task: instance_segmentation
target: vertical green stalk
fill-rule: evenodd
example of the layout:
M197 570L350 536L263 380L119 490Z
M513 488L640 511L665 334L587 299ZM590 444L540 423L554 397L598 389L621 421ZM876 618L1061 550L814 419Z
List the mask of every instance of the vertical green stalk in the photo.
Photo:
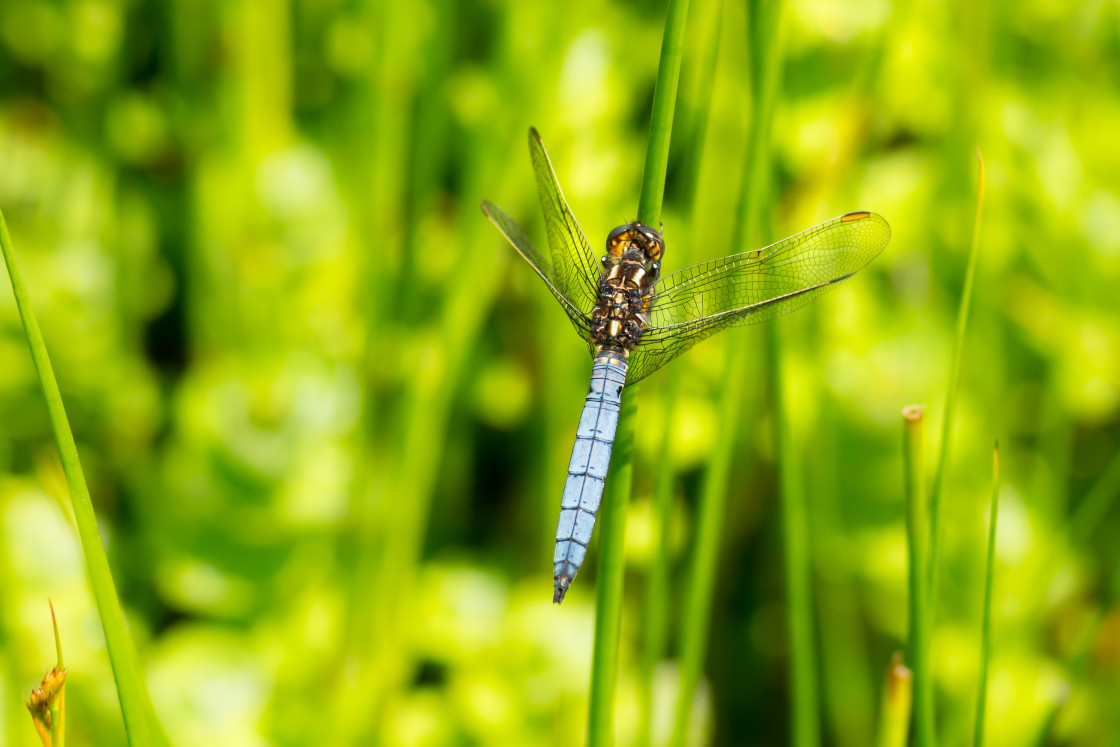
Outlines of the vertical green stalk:
M799 457L789 412L787 377L783 372L785 364L780 332L781 319L767 325L768 355L773 392L783 541L783 554L787 603L787 621L791 671L790 686L793 745L797 747L816 747L820 739L817 662L815 655L808 513Z
M610 479L600 515L600 545L595 627L588 725L588 743L590 747L613 744L613 715L623 594L626 518L632 481L631 463L639 387L627 389L623 398L611 461Z
M981 154L978 148L976 152L979 170L975 212L969 259L957 319L956 339L951 354L937 465L930 495L931 530L928 589L930 594L929 611L931 616L936 616L941 525L941 499L946 468L951 445L951 436L955 413L955 403L960 371L960 364L968 320L977 263L980 229L985 187L985 170Z
M677 482L677 465L670 448L682 372L675 365L664 372L662 396L665 415L653 488L654 515L652 545L655 549L650 560L644 607L644 643L641 676L641 706L639 730L636 740L637 747L647 747L651 742L653 711L653 680L657 665L665 655L668 640L670 597L670 556L667 545ZM693 17L701 22L701 62L691 72L691 101L686 97L682 103L682 112L689 137L689 154L684 179L691 240L674 245L671 252L676 267L690 266L691 249L699 243L699 223L695 220L699 188L699 175L702 162L720 43L722 0L710 0L693 7Z
M651 120L638 209L638 220L648 226L655 227L659 225L664 192L664 187L678 83L689 0L670 0L668 8L651 113Z
M607 481L600 520L599 576L589 704L588 746L613 744L613 713L623 589L626 512L631 490L631 458L634 434L633 424L638 405L638 388L626 389L621 409L619 425L611 460L611 478ZM687 12L689 0L669 0L651 115L651 121L637 219L648 226L659 226Z
M910 721L912 698L912 673L905 665L901 652L895 652L886 674L880 710L880 722L877 747L906 747Z
M985 589L982 616L980 660L980 669L977 696L976 715L973 746L982 747L984 743L984 734L988 670L990 655L991 613L991 605L993 586L995 549L997 524L1000 473L999 446L997 440L993 452L993 475L985 581Z
M930 548L929 507L926 494L923 461L923 407L915 405L903 408L904 440L903 451L909 559L909 654L913 672L916 747L934 747L936 743L933 708L932 683L929 654L930 625L928 583L928 564Z
M653 550L647 579L643 617L644 637L641 678L641 708L639 728L636 743L639 747L648 747L651 743L653 708L653 680L657 665L664 655L668 638L668 621L670 586L668 539L676 479L676 466L670 448L672 425L679 382L678 376L670 375L662 396L667 405L662 437L657 453L661 456L653 484L653 535L651 543Z
M678 746L686 742L694 699L706 653L712 599L731 472L745 398L745 346L732 344L730 348L722 377L719 429L702 488L695 548L690 565L681 634L680 686L671 743ZM770 173L769 147L770 129L777 91L782 50L780 21L782 8L781 0L763 0L751 6L748 30L753 55L751 95L753 101L751 127L744 157L743 178L731 245L735 251L744 251L759 242L761 234L759 216L768 194Z
M52 713L53 720L52 735L54 747L65 747L66 732L65 682L59 690L57 704ZM52 621L52 625L56 647L56 660L55 671L65 673L65 667L59 629L53 603L48 600Z
M0 243L17 305L47 408L50 423L70 491L73 510L96 604L103 627L108 651L115 679L125 727L130 745L147 745L153 742L153 731L149 719L151 708L144 685L138 673L137 656L128 633L106 556L98 532L95 514L59 389L49 359L45 344L25 286L19 271L5 220L0 212Z
M721 422L718 426L717 447L714 451L705 476L700 501L695 546L689 570L681 632L680 683L677 706L670 744L679 747L686 742L695 694L706 654L711 604L731 470L735 453L732 445L736 425L730 422ZM744 377L734 374L742 370L742 356L733 354L725 368L722 384L721 412L724 416L723 421L735 420L734 414L742 412L745 388Z
M839 464L840 439L835 398L823 390L818 379L814 384L822 396L822 405L813 416L811 453L814 469L806 471L806 493L813 502L810 509L812 548L810 553L814 581L813 614L823 623L815 629L819 637L817 648L821 679L820 692L822 713L821 733L830 731L834 747L865 747L874 741L877 696L873 660L861 611L857 582L851 558L851 540L840 505Z

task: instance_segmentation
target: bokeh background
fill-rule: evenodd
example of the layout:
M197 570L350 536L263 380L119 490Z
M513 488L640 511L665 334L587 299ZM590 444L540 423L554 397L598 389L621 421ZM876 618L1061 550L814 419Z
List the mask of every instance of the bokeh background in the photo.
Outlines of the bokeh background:
M0 199L61 385L123 602L162 723L178 744L579 745L585 731L597 550L562 607L551 605L551 536L590 361L559 307L477 209L484 196L502 205L544 243L524 133L539 127L573 208L596 247L611 227L634 217L664 13L663 2L256 0L5 0L0 6ZM790 411L808 497L825 744L856 747L872 743L883 671L906 637L906 555L899 408L925 402L932 463L974 213L977 145L987 161L988 197L947 482L941 609L934 641L942 743L963 744L972 724L992 440L1001 439L1004 477L997 555L989 725L991 745L1113 745L1120 736L1120 509L1120 303L1120 7L1116 2L793 0L785 5L783 78L773 132L772 234L780 237L851 209L876 210L894 227L889 249L853 280L782 323L796 405ZM655 742L665 736L676 690L679 614L699 486L721 419L739 422L704 682L695 704L694 743L783 744L788 739L787 660L772 406L761 329L748 328L706 342L642 385L616 724L620 745L640 733L645 582L655 552L669 556L668 655L653 674ZM38 745L22 701L54 660L47 597L57 607L68 669L69 744L124 745L115 691L40 393L7 282L0 291L0 743ZM749 118L745 10L740 0L692 0L664 213L668 269L748 248L728 245ZM744 412L717 412L722 359L731 345L751 346L750 395ZM666 458L676 467L672 532L653 544L651 484ZM672 416L663 396L672 375L679 390Z

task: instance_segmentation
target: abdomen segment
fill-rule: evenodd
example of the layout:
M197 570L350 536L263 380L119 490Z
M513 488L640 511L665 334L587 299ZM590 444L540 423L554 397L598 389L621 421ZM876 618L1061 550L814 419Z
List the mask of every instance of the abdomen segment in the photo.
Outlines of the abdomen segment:
M569 586L583 563L601 501L619 416L621 394L626 378L626 363L609 354L603 354L595 358L590 386L581 417L569 465L557 530L554 557L555 603L561 602Z

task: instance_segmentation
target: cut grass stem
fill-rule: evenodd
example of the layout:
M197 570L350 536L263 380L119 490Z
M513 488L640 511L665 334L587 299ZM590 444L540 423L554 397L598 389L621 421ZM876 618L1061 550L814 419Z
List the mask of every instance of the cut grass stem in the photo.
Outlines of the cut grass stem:
M928 583L928 561L930 548L929 517L923 458L923 407L910 406L903 409L903 437L904 479L909 557L909 654L913 675L915 730L917 747L934 747L936 743L933 716L933 705L929 650L930 625Z
M629 387L624 394L610 468L611 477L607 482L600 519L599 570L588 723L588 746L594 747L613 744L613 715L624 581L626 517L631 488L631 461L634 435L634 422L639 400L638 387ZM670 0L666 16L658 73L655 87L637 218L647 226L659 227L689 0Z
M136 651L130 638L97 526L97 520L61 395L29 296L18 268L6 222L0 212L0 244L33 362L47 407L49 420L68 485L75 519L95 601L102 624L129 745L152 745L156 730L150 722L154 717L144 683L139 674Z
M905 666L902 651L894 654L887 671L882 694L878 740L878 747L906 747L911 713L912 697L912 672Z

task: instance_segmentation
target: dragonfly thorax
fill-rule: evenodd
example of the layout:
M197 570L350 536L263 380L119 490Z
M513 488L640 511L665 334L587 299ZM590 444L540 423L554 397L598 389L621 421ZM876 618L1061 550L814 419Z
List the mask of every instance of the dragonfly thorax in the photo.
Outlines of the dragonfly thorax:
M647 314L655 285L660 273L660 263L664 250L664 241L658 232L637 222L615 228L607 238L607 254L602 259L603 269L597 302L591 314L593 339L599 349L613 349L624 357L638 344L643 330L649 325Z

